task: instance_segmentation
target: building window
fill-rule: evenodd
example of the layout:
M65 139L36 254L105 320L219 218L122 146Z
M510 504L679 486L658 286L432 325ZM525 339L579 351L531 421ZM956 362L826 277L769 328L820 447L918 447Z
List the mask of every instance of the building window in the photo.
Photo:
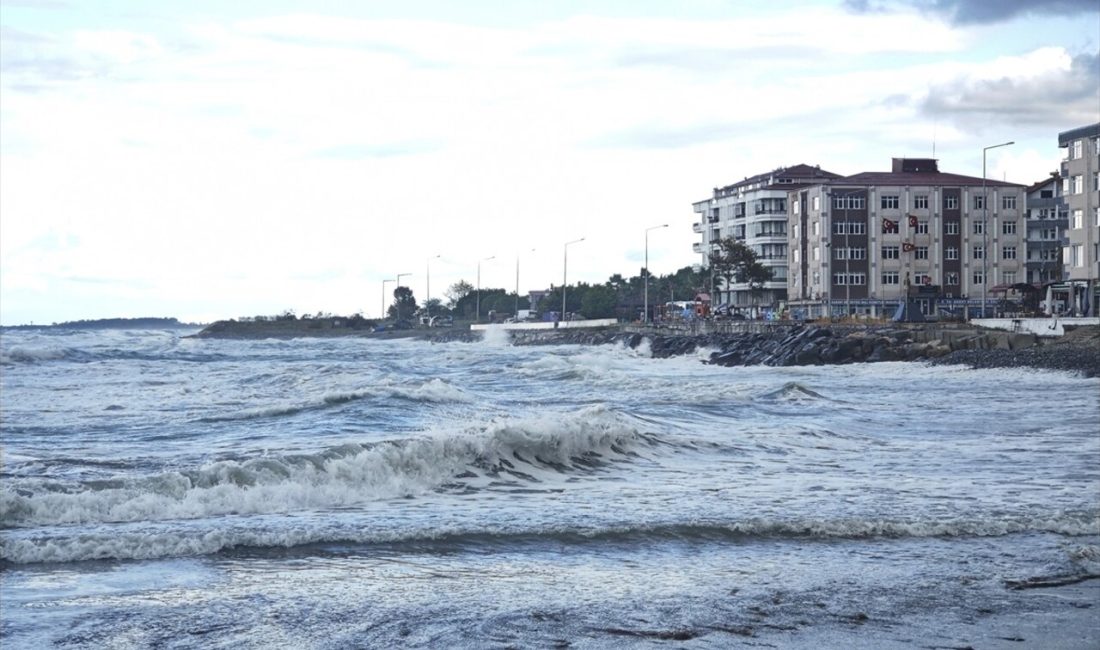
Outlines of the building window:
M899 272L895 271L886 271L882 273L882 285L899 285Z
M971 258L975 260L982 259L984 258L984 247L979 245L972 246L972 254Z
M920 260L927 260L929 255L929 246L917 246L915 252L915 259Z
M1015 246L1004 246L1002 249L1002 259L1008 260L1012 260L1016 259L1017 250Z
M959 251L957 247L947 247L945 250L944 260L959 260Z
M1084 267L1083 245L1078 244L1072 246L1071 265L1074 267Z
M835 260L848 260L865 259L865 249L861 248L847 248L841 247L835 249Z
M1002 274L1002 278L1003 284L1010 285L1016 284L1016 272L1012 271L1007 271Z
M866 233L866 224L862 222L834 221L833 233L838 234L861 235Z
M972 283L976 285L980 285L984 284L984 273L980 270L974 270L972 277Z
M923 194L919 194L914 196L914 209L928 209L928 195Z
M815 237L819 236L820 232L820 227L819 229L820 222L816 221L814 221L812 225L813 226L812 231L813 236Z
M945 235L958 235L960 232L960 226L959 222L955 221L950 221L944 223L945 231Z
M1083 209L1074 209L1072 212L1072 223L1071 227L1074 229L1083 229Z
M839 286L843 286L847 284L847 274L843 273L835 273L833 277L833 284Z
M794 215L800 215L800 201L796 199L792 203L792 211Z
M1016 200L1018 198L1014 195L1003 195L1002 198L1002 208L1007 210L1016 208Z
M1071 159L1075 160L1083 157L1083 140L1075 140L1072 144L1071 155Z
M882 246L882 259L899 259L899 246Z
M929 230L929 224L927 220L918 220L916 228L916 234L928 234Z
M881 209L899 209L899 195L883 195L881 198Z
M985 205L985 196L981 194L977 194L973 196L973 209L979 210L984 209Z
M931 278L928 274L921 273L914 274L913 284L918 286L923 285L930 285L932 282Z
M861 195L847 195L842 194L838 195L834 195L833 205L834 209L838 209L842 210L851 209L856 210L865 208L865 197Z
M796 264L801 262L800 261L800 250L801 249L795 248L793 252L793 260Z
M815 212L820 210L820 197L815 195L812 199L812 208Z
M866 274L861 272L856 273L849 273L849 284L859 286L866 285Z
M945 274L945 279L944 284L950 286L959 286L959 274L956 272L949 272Z
M972 233L976 235L984 233L984 221L978 220L972 221Z
M1002 223L1002 234L1007 235L1015 235L1017 232L1017 224L1015 220L1007 220Z
M1072 177L1072 183L1073 187L1072 192L1074 194L1078 194L1083 193L1083 175L1076 175Z
M949 196L944 196L944 208L949 210L953 210L958 209L959 203L958 196L953 195Z
M819 261L820 259L820 247L816 245L813 249L813 260L815 261Z

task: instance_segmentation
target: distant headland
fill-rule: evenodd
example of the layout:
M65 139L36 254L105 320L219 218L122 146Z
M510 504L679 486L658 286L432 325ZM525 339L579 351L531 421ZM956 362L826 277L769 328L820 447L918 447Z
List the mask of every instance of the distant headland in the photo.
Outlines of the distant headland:
M184 323L175 318L153 317L139 317L137 318L121 318L89 319L48 324L27 324L11 326L5 326L0 329L55 329L78 330L127 329L186 329L203 327L203 323Z

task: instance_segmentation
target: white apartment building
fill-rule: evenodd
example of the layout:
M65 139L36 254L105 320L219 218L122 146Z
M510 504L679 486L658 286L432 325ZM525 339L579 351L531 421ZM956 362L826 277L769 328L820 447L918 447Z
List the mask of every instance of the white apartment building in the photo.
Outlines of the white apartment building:
M1061 165L1062 189L1058 204L1064 207L1068 221L1062 243L1063 279L1066 283L1070 298L1068 307L1075 313L1081 315L1094 315L1098 313L1097 304L1100 299L1100 123L1058 133L1058 146L1067 150Z
M789 192L789 235L788 302L794 316L809 318L855 314L889 316L906 300L917 305L925 315L948 310L968 316L987 307L992 313L999 290L1025 280L1025 187L1017 184L941 172L935 159L893 159L890 172L865 172Z
M752 315L757 311L777 309L787 299L788 274L788 194L793 189L841 177L812 165L799 164L746 178L737 183L714 189L712 197L693 203L693 209L700 219L693 224L693 231L702 237L693 246L693 251L700 254L702 266L708 267L710 254L722 238L730 237L753 249L762 264L772 269L772 280L754 295L745 283L722 286L723 282L716 277L714 306L726 305Z

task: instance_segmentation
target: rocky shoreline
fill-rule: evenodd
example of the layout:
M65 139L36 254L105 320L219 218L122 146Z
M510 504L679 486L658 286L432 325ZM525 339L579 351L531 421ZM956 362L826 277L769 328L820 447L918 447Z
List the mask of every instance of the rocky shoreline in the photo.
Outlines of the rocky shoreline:
M635 349L646 342L653 357L662 358L696 353L699 348L713 350L704 362L728 367L755 365L781 366L826 365L888 361L923 361L936 364L960 364L975 368L1031 368L1072 372L1087 377L1100 377L1100 327L1082 327L1056 339L970 327L821 325L796 323L788 326L776 326L765 331L727 334L684 334L666 330L613 327L587 329L513 330L509 334L514 345L582 345L621 344ZM340 322L248 322L222 321L206 328L195 337L241 339L352 336L374 339L415 338L437 343L481 340L482 334L464 328L391 330L378 332Z
M940 365L959 364L977 368L1031 368L1073 372L1086 377L1100 377L1100 327L1081 328L1061 338L1047 341L1029 334L1016 334L971 328L956 329L793 325L764 333L694 335L628 332L615 328L599 330L565 330L531 333L513 332L513 343L517 345L619 343L635 349L647 341L653 357L660 358L690 354L699 349L713 349L705 363L726 366L766 365L771 366L826 365L887 361L924 361Z

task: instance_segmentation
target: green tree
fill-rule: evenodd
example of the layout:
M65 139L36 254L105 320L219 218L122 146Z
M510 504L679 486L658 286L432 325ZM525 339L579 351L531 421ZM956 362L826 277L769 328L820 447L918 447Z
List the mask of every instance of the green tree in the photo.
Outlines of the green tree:
M459 281L451 285L445 292L448 302L448 307L453 310L457 307L458 303L475 291L475 287L471 284L463 280Z
M716 277L720 278L723 282L722 286L728 289L733 283L747 284L751 292L755 293L763 288L763 284L772 278L772 269L759 263L755 252L750 248L742 243L728 237L720 240L719 249L710 253L709 258L710 267Z
M611 318L616 316L617 298L615 287L607 285L589 286L581 298L581 311L586 318Z
M412 318L417 310L417 304L411 289L403 286L399 286L393 291L394 300L393 304L388 308L387 312L390 317L399 320L403 318Z

